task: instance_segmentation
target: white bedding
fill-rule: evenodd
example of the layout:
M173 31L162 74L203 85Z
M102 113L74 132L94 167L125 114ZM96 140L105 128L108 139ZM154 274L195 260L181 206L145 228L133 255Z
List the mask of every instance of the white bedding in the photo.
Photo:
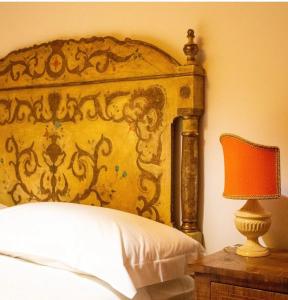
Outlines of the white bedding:
M0 210L0 253L10 256L17 257L39 264L97 277L111 286L116 290L130 299L136 295L138 289L155 284L176 279L187 274L187 264L193 263L196 259L202 255L203 249L199 243L175 228L148 219L137 215L113 209L78 204L57 202L29 203L6 208Z
M82 275L67 271L39 265L0 254L0 282L1 300L94 300L127 300L127 298L110 287L104 282L93 277ZM166 299L181 300L192 299L192 292L194 288L194 283L192 278L188 276L183 276L181 278L139 289L133 300L162 300Z

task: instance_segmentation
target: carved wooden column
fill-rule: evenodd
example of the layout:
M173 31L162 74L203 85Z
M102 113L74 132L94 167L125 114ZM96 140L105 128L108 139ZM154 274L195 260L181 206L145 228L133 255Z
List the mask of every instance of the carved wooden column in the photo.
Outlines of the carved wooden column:
M194 238L200 241L202 240L202 235L198 227L198 198L199 166L199 158L198 154L199 140L198 142L199 137L198 126L199 115L192 115L188 116L182 116L182 149L181 172L181 187L182 219L182 223L181 230L186 233L190 235Z
M199 142L199 119L203 112L203 103L198 104L193 103L192 108L182 112L181 116L182 122L182 129L181 133L182 137L182 148L181 171L181 200L182 222L181 230L198 241L202 242L202 234L199 230L198 225L198 213L199 189L198 185L199 181L199 158L198 154ZM187 36L189 42L185 45L183 50L187 57L187 65L192 65L197 66L195 59L195 57L198 51L198 46L194 42L194 31L189 28ZM203 91L199 86L199 90L194 91L194 97L203 100Z

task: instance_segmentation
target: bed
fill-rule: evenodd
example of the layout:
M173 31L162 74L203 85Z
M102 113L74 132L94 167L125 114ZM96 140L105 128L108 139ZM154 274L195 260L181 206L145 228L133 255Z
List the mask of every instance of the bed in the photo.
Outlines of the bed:
M188 265L203 254L202 235L198 226L199 185L198 166L199 120L204 110L204 69L194 60L199 48L194 44L194 30L188 30L188 41L183 47L188 62L182 66L171 56L155 46L142 41L127 39L120 41L113 37L97 37L54 41L11 52L0 61L0 203L0 280L1 300L85 299L136 299L191 299L194 285L188 271Z

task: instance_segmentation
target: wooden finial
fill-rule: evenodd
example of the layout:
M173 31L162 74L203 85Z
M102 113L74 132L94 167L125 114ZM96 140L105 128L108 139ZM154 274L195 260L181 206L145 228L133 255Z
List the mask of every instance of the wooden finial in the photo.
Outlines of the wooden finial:
M195 59L195 57L198 52L198 45L194 43L194 36L195 38L194 31L191 29L189 29L187 33L188 42L185 44L183 50L185 54L187 57L187 64L196 64Z

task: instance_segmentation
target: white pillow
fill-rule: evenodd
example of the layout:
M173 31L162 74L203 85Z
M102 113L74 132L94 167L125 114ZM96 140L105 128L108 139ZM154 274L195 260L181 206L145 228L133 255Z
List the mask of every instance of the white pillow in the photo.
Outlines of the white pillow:
M32 203L15 206L0 211L0 252L4 254L23 258L38 263L98 277L126 296L132 298L136 293L137 288L176 278L185 274L187 264L196 259L203 253L203 247L197 242L176 229L135 215L111 209L77 204L48 202L49 203Z
M6 208L7 206L3 204L0 203L0 209Z

